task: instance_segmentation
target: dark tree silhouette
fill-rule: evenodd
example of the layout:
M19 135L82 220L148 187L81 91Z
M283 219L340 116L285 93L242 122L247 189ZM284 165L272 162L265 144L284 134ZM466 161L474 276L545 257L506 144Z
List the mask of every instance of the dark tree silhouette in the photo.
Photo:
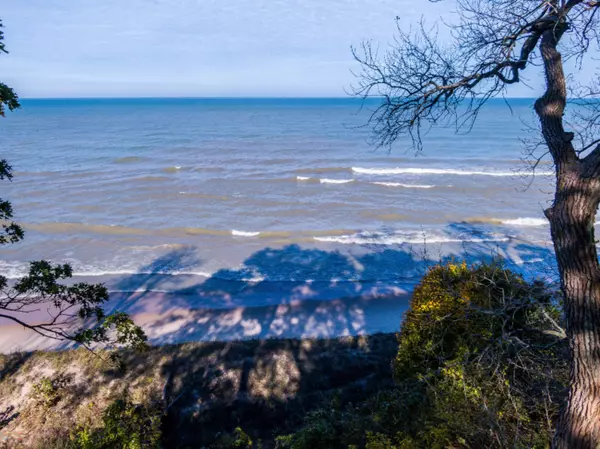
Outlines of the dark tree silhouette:
M600 2L577 0L456 0L456 20L426 28L423 21L416 32L399 30L394 46L381 58L368 42L353 53L362 67L354 94L363 97L378 97L383 100L370 119L376 141L381 145L391 145L401 134L409 134L417 148L421 150L421 134L434 124L461 127L469 127L486 101L505 92L508 85L522 82L522 72L540 65L545 73L545 93L535 103L535 111L539 118L543 143L555 164L556 190L553 204L545 212L550 224L563 289L571 360L570 391L552 444L553 448L600 448L600 270L594 234L595 217L600 199L600 140L598 133L600 110L595 86L582 87L569 83L577 94L577 112L588 111L579 116L578 140L574 131L566 131L564 116L567 104L568 87L562 60L573 57L579 65L594 62L587 50L600 44L599 26Z
M5 276L0 275L0 318L15 322L44 337L67 342L73 342L89 348L98 343L110 345L126 346L141 349L145 347L147 339L143 331L126 314L117 312L107 316L101 305L108 300L108 291L103 285L82 283L67 285L59 282L72 277L72 269L68 264L54 265L46 261L30 262L29 272L26 276L11 284ZM13 221L13 211L11 203L0 198L0 221L2 225L0 232L0 245L16 243L23 239L24 235L23 229ZM12 111L20 107L19 98L12 88L0 82L0 115L4 116L5 109ZM3 158L0 162L0 180L12 180L12 167ZM3 41L4 36L0 28L0 53L7 53Z

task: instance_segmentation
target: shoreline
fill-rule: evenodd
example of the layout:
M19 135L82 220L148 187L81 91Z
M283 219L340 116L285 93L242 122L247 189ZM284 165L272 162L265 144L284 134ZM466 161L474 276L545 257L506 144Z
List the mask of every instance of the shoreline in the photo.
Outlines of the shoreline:
M410 297L409 290L399 290L393 293L378 294L377 290L360 296L332 299L314 299L292 300L284 304L265 305L254 307L212 308L186 308L172 299L182 299L172 294L147 292L139 297L129 298L124 303L118 298L113 297L106 308L117 307L122 311L128 312L134 321L144 329L152 346L161 346L185 343L282 340L329 339L398 332L404 312L408 309ZM7 354L16 352L49 351L73 349L75 344L54 341L43 337L19 325L2 320L0 324L0 353Z

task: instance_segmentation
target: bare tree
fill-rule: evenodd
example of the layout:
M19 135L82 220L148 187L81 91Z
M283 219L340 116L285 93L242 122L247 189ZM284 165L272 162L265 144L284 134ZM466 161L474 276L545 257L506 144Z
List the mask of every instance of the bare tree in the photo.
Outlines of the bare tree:
M600 106L594 85L580 90L577 111L587 110L581 129L566 130L564 116L569 94L562 59L574 58L578 65L589 62L589 48L600 45L598 30L600 2L579 0L456 0L456 20L427 28L422 21L417 30L406 32L399 28L394 47L381 58L368 42L353 53L362 67L354 93L364 98L377 96L383 100L371 117L375 140L381 145L391 145L401 134L409 134L417 148L421 149L421 134L432 125L470 126L487 99L505 94L508 85L522 82L522 73L530 67L541 66L545 75L545 92L535 103L544 144L555 166L556 188L553 204L545 212L550 224L563 289L571 362L570 391L552 443L552 448L600 448L600 270L594 234L595 217L600 200ZM448 33L450 45L442 45L437 33Z

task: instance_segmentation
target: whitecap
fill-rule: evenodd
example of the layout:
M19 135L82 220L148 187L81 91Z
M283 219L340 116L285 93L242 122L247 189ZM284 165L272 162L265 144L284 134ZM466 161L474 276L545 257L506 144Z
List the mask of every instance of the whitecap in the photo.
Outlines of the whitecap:
M210 278L214 274L211 272L170 269L166 270L162 269L151 271L140 269L133 267L101 266L104 264L96 265L90 265L82 264L76 261L68 260L73 268L73 275L85 277L114 276L147 275L190 275ZM17 262L0 262L0 270L7 279L19 279L27 275L29 271L29 264Z
M352 167L352 171L359 174L382 175L412 174L419 175L439 174L442 175L473 175L500 177L518 176L519 173L511 171L507 172L499 171L480 171L449 169L421 168L372 168ZM541 176L552 175L552 172L535 172L536 175Z
M306 181L311 179L310 177L298 176L295 178L299 181Z
M449 236L412 233L405 234L400 232L392 233L364 232L354 234L337 236L313 237L316 241L322 242L346 244L367 244L388 245L415 244L464 243L482 243L505 242L509 241L509 238L501 236L491 236L488 238L460 238Z
M132 269L100 269L102 268L95 269L92 267L88 268L84 268L80 271L76 270L73 272L74 276L81 276L90 277L101 276L130 275L173 275L192 276L211 277L213 273L202 271L195 271L169 270L143 271Z
M259 235L261 233L259 232L248 232L244 231L232 230L231 232L233 236L250 237L254 237Z
M506 220L501 220L502 224L516 226L523 226L534 227L545 226L549 224L547 219L540 218L536 218L524 217L526 218L521 218Z
M415 185L399 183L391 182L374 182L371 184L378 185L389 187L398 187L407 188L426 189L430 189L435 187L435 185Z
M344 184L354 182L354 179L348 179L350 180L344 179L332 179L324 178L319 180L321 184Z

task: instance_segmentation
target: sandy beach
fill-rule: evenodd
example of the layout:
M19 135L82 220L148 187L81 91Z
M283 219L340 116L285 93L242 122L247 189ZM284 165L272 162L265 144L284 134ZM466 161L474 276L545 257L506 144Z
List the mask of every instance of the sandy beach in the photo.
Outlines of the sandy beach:
M332 299L325 296L312 299L293 299L284 304L265 305L252 307L214 308L201 308L185 307L186 299L173 294L153 292L114 295L107 308L115 307L130 314L136 323L142 326L149 338L150 343L154 345L199 341L223 341L278 338L328 338L393 332L398 331L402 315L408 306L410 295L408 291L397 287L361 286L363 293L359 296ZM0 324L0 353L7 353L19 351L66 349L74 345L45 338L19 325L2 320ZM29 322L40 322L44 312L29 317ZM327 293L334 296L340 290L333 287Z

